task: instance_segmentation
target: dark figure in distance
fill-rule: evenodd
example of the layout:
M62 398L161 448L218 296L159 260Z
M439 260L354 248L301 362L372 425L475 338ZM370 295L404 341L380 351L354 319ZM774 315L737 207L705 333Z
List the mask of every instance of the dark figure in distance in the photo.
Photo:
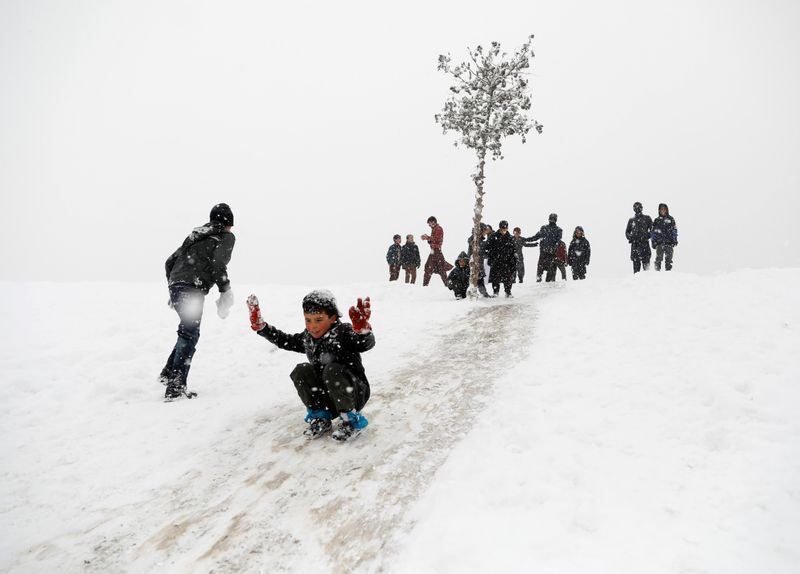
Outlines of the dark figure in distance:
M402 246L401 253L401 265L405 272L405 283L409 283L414 284L416 279L416 273L421 263L420 253L418 247L414 241L414 236L410 234L406 236L406 243Z
M549 215L549 221L548 225L542 226L539 232L535 235L529 238L528 241L539 241L540 254L537 266L537 282L541 282L542 278L542 274L546 271L546 281L550 282L555 280L556 265L555 259L559 241L562 239L562 229L557 226L557 214L553 213Z
M486 254L490 269L490 275L489 279L493 289L493 293L495 297L499 294L501 282L507 298L512 296L513 275L516 267L516 253L514 237L508 232L508 222L504 220L499 223L499 229L489 237L486 244Z
M521 228L515 227L513 230L513 236L515 244L516 266L513 280L522 284L525 274L524 255L523 251L524 247L534 247L538 245L538 243L529 241L529 240L521 236Z
M424 268L423 282L423 286L428 286L431 276L435 273L441 277L446 287L447 281L447 274L453 267L446 261L442 252L442 248L444 237L444 233L443 228L439 225L436 216L430 216L427 221L432 230L430 235L424 234L420 236L422 240L428 241L431 251Z
M390 245L387 251L386 258L389 268L389 281L394 281L398 279L401 266L401 252L402 248L401 243L401 237L398 233L393 236L393 244Z
M568 252L568 264L572 269L573 280L581 280L585 279L587 268L590 262L591 251L589 242L585 237L583 227L577 226L574 231L573 238L570 244Z
M651 258L651 251L649 243L653 224L652 219L648 216L643 214L643 206L639 201L633 204L634 215L628 222L625 234L631 246L631 252L630 256L633 263L633 272L637 274L641 269L648 270Z
M567 257L567 246L563 241L559 241L556 253L555 262L556 267L561 273L562 280L566 281L567 279L566 273Z
M653 247L656 251L655 267L656 271L660 271L662 259L664 260L666 271L671 271L673 262L673 248L678 245L678 232L675 220L669 213L668 206L662 202L659 206L659 216L653 223L651 238Z

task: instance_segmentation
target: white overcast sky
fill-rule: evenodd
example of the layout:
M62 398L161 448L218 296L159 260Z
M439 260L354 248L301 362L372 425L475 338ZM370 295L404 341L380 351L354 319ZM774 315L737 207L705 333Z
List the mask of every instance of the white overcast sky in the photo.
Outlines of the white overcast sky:
M530 235L555 211L567 237L580 223L593 245L593 274L622 274L631 272L623 229L637 199L653 217L659 202L668 202L681 230L676 269L717 272L740 267L800 266L795 237L800 192L800 1L417 2L60 1L0 0L0 193L4 238L0 252L0 280L163 281L163 261L192 228L205 222L212 204L225 201L235 210L237 245L230 269L234 287L237 282L324 284L381 279L386 275L384 255L394 233L424 234L428 215L437 215L445 230L445 255L451 260L466 245L473 200L474 152L452 146L455 135L443 135L433 119L448 95L448 79L436 70L437 55L448 52L461 60L467 47L498 40L510 52L535 33L532 71L533 116L544 125L544 134L506 143L505 160L488 164L485 216L494 225L503 217Z

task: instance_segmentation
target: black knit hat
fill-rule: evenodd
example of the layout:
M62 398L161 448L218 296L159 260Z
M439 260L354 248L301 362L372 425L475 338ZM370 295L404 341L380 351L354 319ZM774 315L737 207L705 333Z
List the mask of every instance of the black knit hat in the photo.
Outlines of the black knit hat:
M509 226L508 221L504 220L501 220L498 227L501 228L506 228L506 230Z
M231 209L226 203L219 203L212 208L210 215L210 221L220 223L226 226L234 226L234 217Z
M552 222L557 222L557 218L558 218L557 214L553 213L552 212L549 216L549 221Z
M336 315L337 317L341 317L334 295L330 291L319 289L310 292L303 298L302 306L304 313L309 313L313 314L323 312L330 316Z

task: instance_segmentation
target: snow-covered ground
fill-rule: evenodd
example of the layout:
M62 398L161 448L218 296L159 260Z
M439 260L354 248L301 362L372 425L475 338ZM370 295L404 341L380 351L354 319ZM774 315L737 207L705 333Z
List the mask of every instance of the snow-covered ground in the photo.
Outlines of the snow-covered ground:
M364 410L372 424L351 445L302 439L304 411L287 376L302 356L280 351L250 331L243 300L251 290L260 296L267 320L290 332L303 328L299 300L311 287L233 285L241 304L225 322L217 318L210 297L189 382L199 399L165 404L156 377L173 343L176 321L162 285L104 284L0 284L0 386L0 570L19 572L311 571L464 572L796 572L800 570L800 359L800 269L782 269L707 276L646 273L620 279L517 286L513 299L458 303L437 283L428 288L398 284L328 286L345 309L360 295L372 295L377 346L363 357L374 395Z

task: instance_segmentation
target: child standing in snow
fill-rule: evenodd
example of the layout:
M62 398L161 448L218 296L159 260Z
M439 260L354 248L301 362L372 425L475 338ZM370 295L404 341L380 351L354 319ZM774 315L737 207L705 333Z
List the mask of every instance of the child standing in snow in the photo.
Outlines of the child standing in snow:
M303 434L310 439L318 438L332 429L332 420L338 418L341 422L331 435L334 440L347 441L357 436L369 423L361 412L370 395L370 388L361 359L360 354L373 348L376 342L369 322L371 314L369 298L361 299L349 311L352 325L340 323L340 314L334 296L326 290L315 290L305 296L302 305L306 328L303 332L291 335L281 331L263 321L257 298L252 294L248 299L251 328L279 348L305 354L308 361L297 365L290 376L300 397L307 409L305 420L309 425Z
M413 235L410 234L406 236L406 242L401 249L401 265L405 271L405 283L409 283L414 284L416 279L416 270L420 267L421 261L419 250L417 245L415 244Z
M470 276L469 260L467 254L462 251L455 262L455 266L448 276L447 284L448 288L454 292L456 299L465 299L469 284Z
M430 216L427 221L432 230L430 235L426 234L421 235L422 240L428 241L431 251L424 268L423 282L423 286L428 286L431 277L434 273L440 276L446 287L447 281L447 274L453 267L446 261L442 252L442 248L444 237L444 233L443 228L439 225L436 216Z
M562 280L566 281L567 279L566 273L567 255L567 249L566 245L563 241L559 240L556 252L555 259L555 265L561 273Z
M398 233L393 236L393 244L388 249L386 259L389 266L389 281L394 281L398 279L401 266L401 252L402 248L401 243L401 237Z
M572 269L573 280L581 280L585 279L586 269L590 262L590 245L584 234L584 229L580 226L576 226L574 233L573 238L570 244L568 252L568 264Z

